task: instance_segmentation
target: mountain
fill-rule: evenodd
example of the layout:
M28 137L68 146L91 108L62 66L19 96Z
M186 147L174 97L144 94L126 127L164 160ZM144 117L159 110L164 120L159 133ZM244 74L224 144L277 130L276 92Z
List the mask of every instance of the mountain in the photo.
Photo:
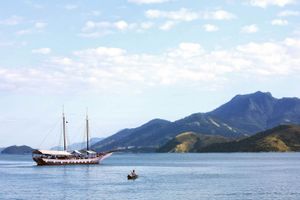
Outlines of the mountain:
M75 150L82 149L86 148L86 142L80 142L78 143L74 143L70 145L68 145L68 149L71 150ZM91 138L89 142L90 144L91 145L92 145L104 139L105 138L98 138L94 137L96 138ZM52 147L51 150L62 150L62 147L60 146L54 146L56 147Z
M92 149L94 149L97 151L104 151L118 148L123 147L127 147L138 148L146 146L152 148L157 148L152 146L152 143L147 139L150 137L155 134L161 129L171 124L169 123L172 123L166 120L158 119L154 119L139 127L130 129L124 129L109 137L97 143L92 146Z
M170 122L165 120L157 119L151 121L139 127L131 129L124 129L100 142L99 142L91 147L97 151L104 151L112 149L121 148L126 148L130 147L132 149L142 149L147 147L147 151L151 150L156 150L160 146L164 144L171 139L177 135L183 132L189 131L198 132L202 132L207 134L216 135L225 135L228 137L239 137L242 135L239 130L224 123L218 120L200 113L198 113L174 122Z
M208 135L217 135L232 138L237 138L244 137L248 135L252 135L256 133L281 124L300 124L300 99L296 98L285 98L279 99L275 98L269 93L264 93L259 91L251 94L237 95L228 102L212 111L207 113L196 113L179 120L172 122L160 119L153 120L137 128L129 129L125 129L93 145L94 150L100 151L118 148L151 148L155 149L160 147L178 135L184 132L189 132L202 133Z
M30 147L25 145L21 146L19 146L13 145L15 146L10 146L4 149L3 149L1 153L4 154L31 154L34 149L33 149Z
M158 149L157 152L173 152L177 153L196 152L202 148L212 144L228 142L229 140L230 139L221 136L211 135L198 134L193 132L186 132L178 135L174 138Z
M0 147L0 154L4 148L5 149L6 148Z
M238 141L234 141L225 143L213 144L202 148L197 151L200 152L281 152L296 151L300 151L300 125L281 125L276 127L259 133L244 139Z
M255 93L246 95L239 95L235 96L232 100L207 114L213 117L215 117L224 122L232 125L243 132L248 134L252 134L266 129L271 128L280 124L300 124L300 99L296 98L285 98L279 99L272 97L271 93L264 93L259 91Z

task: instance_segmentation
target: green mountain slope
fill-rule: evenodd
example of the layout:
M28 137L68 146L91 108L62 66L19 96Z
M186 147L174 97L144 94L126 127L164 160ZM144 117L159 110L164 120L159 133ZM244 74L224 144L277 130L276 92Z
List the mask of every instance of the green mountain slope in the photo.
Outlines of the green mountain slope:
M180 153L193 152L197 152L199 148L200 149L212 144L226 142L230 141L228 140L230 139L220 136L213 135L197 134L193 132L186 132L178 135L174 138L161 147L159 148L157 152L171 152Z
M300 151L300 126L296 125L281 125L271 129L259 133L247 138L237 141L230 142L217 144L213 144L205 147L198 150L198 152L271 152L277 152Z

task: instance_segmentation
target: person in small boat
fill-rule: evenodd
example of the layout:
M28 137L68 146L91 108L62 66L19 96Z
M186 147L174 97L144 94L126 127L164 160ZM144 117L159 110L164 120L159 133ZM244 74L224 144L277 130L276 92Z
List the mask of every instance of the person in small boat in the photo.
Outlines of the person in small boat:
M134 169L131 173L132 178L133 177L136 176L135 170Z

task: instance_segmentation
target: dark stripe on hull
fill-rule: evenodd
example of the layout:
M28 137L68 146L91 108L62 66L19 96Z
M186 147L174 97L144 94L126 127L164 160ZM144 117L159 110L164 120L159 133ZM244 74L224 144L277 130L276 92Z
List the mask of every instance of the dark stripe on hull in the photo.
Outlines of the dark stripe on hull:
M46 165L80 165L95 164L99 164L101 158L93 159L81 159L71 160L73 159L67 160L52 159L34 158L34 160L39 166Z

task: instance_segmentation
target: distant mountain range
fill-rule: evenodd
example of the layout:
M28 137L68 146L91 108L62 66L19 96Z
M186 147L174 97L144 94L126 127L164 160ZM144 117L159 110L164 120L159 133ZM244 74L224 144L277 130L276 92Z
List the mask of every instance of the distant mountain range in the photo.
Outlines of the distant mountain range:
M154 119L136 128L124 129L106 138L93 138L90 140L91 148L97 151L103 151L115 149L123 149L131 151L144 152L237 152L278 151L300 151L300 111L300 98L283 98L279 99L275 98L269 93L255 92L255 93L243 95L237 95L228 102L212 111L205 113L196 113L172 122L161 119ZM12 146L2 150L2 153L21 154L31 152L32 148L25 146ZM85 143L76 143L68 146L68 150L80 149L85 148ZM54 147L53 150L60 150L62 147Z
M228 138L238 138L252 135L256 133L276 126L282 124L300 124L300 99L296 98L283 98L279 99L275 98L269 93L264 93L259 91L251 94L242 95L238 95L225 104L210 112L206 113L196 113L173 122L161 119L154 119L139 127L130 129L124 129L109 137L101 141L94 144L92 148L98 151L110 150L111 149L122 148L156 150L178 135L184 132L193 132L208 135L216 135Z
M5 148L0 152L3 154L31 154L34 149L33 149L30 147L25 145L19 146L13 145L15 146L10 146L6 148Z
M279 99L272 97L271 93L256 92L256 93L245 95L239 95L235 96L232 100L216 109L208 114L209 115L215 117L224 122L230 124L238 129L244 133L251 134L274 127L280 124L300 124L300 98L283 98Z
M77 143L74 143L70 145L68 145L68 150L78 150L86 148L86 142L81 142ZM92 145L104 139L105 138L99 138L93 137L95 138L91 138L90 141L89 139L90 145ZM51 150L62 150L62 147L60 146L54 146L56 147L52 147Z

